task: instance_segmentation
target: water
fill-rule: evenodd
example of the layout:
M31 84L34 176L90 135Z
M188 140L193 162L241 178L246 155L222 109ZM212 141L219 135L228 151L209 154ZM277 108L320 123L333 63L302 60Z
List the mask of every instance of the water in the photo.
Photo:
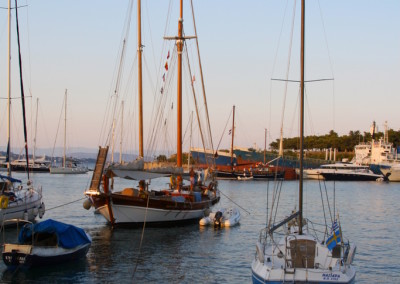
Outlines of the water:
M142 236L142 229L127 229L119 228L112 230L106 223L102 216L93 214L93 210L87 211L82 206L83 193L90 183L91 173L73 176L63 175L36 174L32 177L37 185L41 183L47 210L43 219L50 218L82 227L92 236L93 242L86 259L74 263L13 273L7 271L2 261L0 265L3 282L31 283L40 282L52 283L59 282L82 283L111 283L117 281L124 283L251 283L251 265L255 252L255 246L259 233L266 221L266 212L267 188L273 190L274 182L247 181L243 182L231 181L220 181L219 185L223 194L220 203L217 207L232 206L231 199L250 212L250 216L241 208L241 224L236 227L216 230L211 227L201 228L196 224L182 227L166 228L146 228ZM399 214L400 183L352 182L336 182L336 202L339 206L339 211L344 236L357 244L357 253L353 263L357 270L356 283L400 283L400 252L398 234L400 230L400 222L396 219ZM323 223L320 198L320 183L316 181L305 181L305 215L315 222ZM297 181L284 182L281 196L279 217L285 216L293 209L297 193ZM333 186L331 182L327 183L330 198ZM13 229L7 229L7 236L14 234Z

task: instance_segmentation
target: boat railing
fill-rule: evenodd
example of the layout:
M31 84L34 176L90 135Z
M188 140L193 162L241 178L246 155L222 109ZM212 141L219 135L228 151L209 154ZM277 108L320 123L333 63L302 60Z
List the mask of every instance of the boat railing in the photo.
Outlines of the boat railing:
M24 223L23 226L27 225L25 224L30 224L31 228L33 228L33 223L29 221L24 219L19 219L16 218L12 219L3 219L2 226L1 228L3 232L3 241L2 243L4 246L6 237L5 234L5 227L11 225L16 225L17 229L17 231L16 229L17 234L16 236L18 240L18 236L20 231L20 223ZM32 242L33 240L33 233L32 235ZM5 217L6 216L2 217L5 218Z

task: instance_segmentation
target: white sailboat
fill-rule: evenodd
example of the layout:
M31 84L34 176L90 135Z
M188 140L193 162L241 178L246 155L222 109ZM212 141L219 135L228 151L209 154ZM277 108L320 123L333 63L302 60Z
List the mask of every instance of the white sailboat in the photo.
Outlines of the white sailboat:
M183 185L182 174L177 174L176 179L171 175L169 187L161 190L149 190L149 184L144 180L168 176L172 174L158 173L147 171L138 171L114 168L110 168L104 173L104 169L108 151L108 147L100 148L90 187L85 193L88 198L84 203L84 207L88 209L93 206L111 225L139 225L144 223L148 226L168 226L195 222L199 221L212 206L219 202L220 197L216 182L211 182L207 185L202 183L192 188L188 185ZM177 99L178 103L177 136L177 156L176 169L183 174L182 165L182 55L185 40L192 37L184 37L183 32L183 0L180 0L180 18L178 24L178 36L164 38L176 40L178 73L178 90ZM143 47L141 43L141 1L138 0L138 65L139 109L139 157L143 159L143 134L142 111L142 82L141 59ZM139 186L128 187L121 190L114 190L116 177L128 179L139 180Z
M63 155L63 159L62 166L51 166L50 169L50 173L53 174L83 174L88 172L88 168L80 165L77 160L72 159L72 160L67 161L66 154L66 146L67 118L67 90L65 90L64 107L65 107L64 112L64 140Z
M40 186L35 189L30 178L27 137L25 114L25 102L21 66L21 56L19 56L19 60L21 87L21 99L23 115L25 146L26 163L27 183L23 184L21 180L12 177L10 158L11 132L11 89L10 66L11 62L10 49L11 21L11 10L10 3L9 1L8 12L8 98L7 102L8 118L8 141L6 162L8 171L7 170L7 175L0 175L0 189L1 193L0 198L0 212L1 224L3 225L5 221L16 219L23 219L33 221L37 216L42 217L45 211L45 207L42 201L42 190ZM20 53L20 48L18 28L18 7L15 7L17 27L18 49Z
M262 230L256 246L256 254L251 266L253 283L352 283L355 278L356 272L352 264L356 248L353 244L344 241L339 220L333 220L329 234L326 225L323 241L317 238L318 234L315 230L314 223L303 217L303 196L304 122L304 43L305 21L305 0L301 0L301 71L300 90L301 94L300 105L300 155L299 190L299 211L293 211L291 215L280 222L274 223L271 217L267 227ZM283 230L283 236L274 234L281 226ZM274 239L281 236L280 240Z

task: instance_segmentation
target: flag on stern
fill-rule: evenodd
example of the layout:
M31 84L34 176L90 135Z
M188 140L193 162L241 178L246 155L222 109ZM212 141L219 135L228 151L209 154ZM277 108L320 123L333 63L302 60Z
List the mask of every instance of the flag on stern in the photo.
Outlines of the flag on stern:
M332 223L331 236L327 239L326 243L329 250L331 251L337 244L341 243L341 231L339 226L336 220Z

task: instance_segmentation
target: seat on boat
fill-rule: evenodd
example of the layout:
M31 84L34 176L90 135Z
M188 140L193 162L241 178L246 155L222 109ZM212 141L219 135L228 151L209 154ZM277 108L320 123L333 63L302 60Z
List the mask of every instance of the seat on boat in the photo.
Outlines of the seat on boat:
M293 268L314 268L315 256L315 252L316 242L313 240L299 239L295 239L290 241L290 251Z

